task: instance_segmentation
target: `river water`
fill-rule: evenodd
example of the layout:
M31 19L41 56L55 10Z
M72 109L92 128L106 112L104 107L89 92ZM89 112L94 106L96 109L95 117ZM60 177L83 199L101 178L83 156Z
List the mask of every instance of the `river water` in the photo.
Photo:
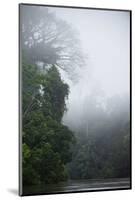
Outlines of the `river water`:
M102 179L90 180L91 179L83 180L69 180L69 181L56 184L51 184L35 186L24 187L23 190L23 195L41 194L60 193L86 191L106 190L115 189L130 189L131 185L130 180L129 178L122 178L118 179L108 179L100 180Z

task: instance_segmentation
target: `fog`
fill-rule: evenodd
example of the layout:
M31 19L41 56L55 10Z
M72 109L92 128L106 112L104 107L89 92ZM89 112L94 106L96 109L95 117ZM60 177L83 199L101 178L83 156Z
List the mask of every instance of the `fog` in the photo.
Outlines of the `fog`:
M79 37L83 48L84 54L86 54L88 58L87 61L87 66L85 66L84 75L86 82L90 82L92 83L97 81L108 95L111 95L116 93L120 94L121 93L128 92L129 88L129 30L129 12L102 11L98 10L84 10L72 9L56 8L56 16L60 17L65 20L69 22L72 26L78 30ZM115 76L115 81L113 80Z
M26 124L26 141L31 148L34 149L34 155L41 154L43 158L42 169L46 166L44 174L41 169L39 174L45 178L47 184L58 180L82 180L87 179L130 178L131 175L130 170L131 163L130 148L130 67L130 12L126 11L119 11L69 8L36 6L24 6L21 10L22 22L21 43L23 62L23 80L24 98L26 106L24 110ZM37 154L35 152L35 144L37 144ZM27 127L27 124L30 124L30 131ZM50 173L45 173L47 168ZM62 167L58 167L60 162ZM45 165L48 161L49 165Z
M50 52L48 48L50 44L41 42L40 35L41 33L40 28L38 31L34 30L33 35L34 40L33 41L31 36L25 42L26 47L28 43L30 49L36 39L41 49L37 46L35 51L30 51L28 57L32 56L33 61L35 58L37 63L41 63L41 67L43 62L47 68L47 64L57 63L57 51L55 54L55 47L62 50L62 46L61 41L66 40L66 36L70 38L69 42L65 43L70 54L68 59L72 61L67 64L65 59L63 62L64 66L64 70L59 69L63 81L69 85L69 94L66 103L67 110L64 114L63 119L63 123L67 125L71 128L75 127L79 125L82 126L83 121L84 121L90 124L98 120L102 121L110 115L112 121L112 112L116 112L118 114L126 112L127 121L129 121L129 107L130 85L130 13L122 11L114 11L102 10L65 8L45 7L39 7L38 15L40 15L40 8L42 10L46 26L44 28L46 32L45 39L49 35L48 29L49 25L52 30L52 35L56 33L57 39L63 30L63 38L55 42L54 47L50 47ZM27 16L30 10L33 19L33 23L37 23L34 14L36 7L24 7L24 21L26 24ZM58 31L51 23L51 15L47 20L47 12L52 13L54 21L56 18L56 23L58 27ZM78 41L78 49L72 48L74 43L73 39L77 44ZM75 55L79 49L83 53L79 54L80 60ZM78 59L78 67L75 67L74 57ZM74 69L76 76L74 75L70 80L69 73L74 74ZM75 36L73 38L69 28L70 26ZM68 29L66 31L66 25L64 28L64 22L69 25ZM59 24L59 19L62 20L62 24ZM42 56L43 60L37 60ZM85 60L81 64L81 59ZM43 28L41 24L37 24ZM41 52L45 52L43 56ZM62 51L60 56L64 53ZM76 41L76 38L80 39ZM72 53L74 54L72 59ZM72 49L70 53L70 48ZM62 67L62 62L60 64ZM42 40L43 36L41 36Z
M64 79L70 86L70 92L67 104L68 111L65 114L63 121L68 125L78 124L78 120L85 120L85 116L89 114L89 118L95 118L94 114L97 110L97 116L99 116L99 108L109 113L109 109L107 105L107 101L113 97L117 98L115 104L121 104L120 101L125 100L127 109L129 112L129 89L130 79L129 81L130 73L130 47L129 43L130 37L129 18L130 20L129 12L124 12L96 10L70 9L66 8L50 8L56 15L56 17L61 18L66 21L76 30L78 34L85 59L85 64L82 68L78 70L79 79L77 83L75 84L67 79L65 75L62 73ZM121 112L118 109L117 112ZM125 109L125 106L122 107Z
M64 183L64 190L67 188L64 182L69 181L70 189L77 191L78 186L84 190L85 186L80 184L89 181L101 180L116 179L118 186L122 177L124 182L126 177L128 188L129 186L131 174L131 151L130 138L131 134L130 121L130 12L126 11L120 11L85 9L66 8L58 7L34 6L23 5L21 9L21 51L23 87L22 86L23 100L23 142L26 154L30 151L30 158L22 161L26 164L25 172L26 184L57 184L58 190L58 183ZM111 187L109 183L104 185Z

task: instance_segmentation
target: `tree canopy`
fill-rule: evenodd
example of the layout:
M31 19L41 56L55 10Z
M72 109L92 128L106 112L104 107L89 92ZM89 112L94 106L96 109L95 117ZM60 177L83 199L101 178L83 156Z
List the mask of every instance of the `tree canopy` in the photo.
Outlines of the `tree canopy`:
M59 68L63 69L65 71L69 74L71 78L75 69L83 65L84 63L83 55L82 54L80 42L77 36L77 34L73 27L65 21L61 19L57 18L57 16L46 7L42 8L37 6L24 6L22 9L22 25L21 29L22 33L22 42L21 42L24 56L27 60L27 63L31 64L42 63L44 69L47 65L54 64Z
M31 184L48 183L53 183L68 179L67 178L68 174L67 175L66 164L67 162L71 161L72 155L71 151L70 146L74 141L74 136L72 132L65 126L61 122L62 117L66 108L65 99L68 95L68 85L62 82L60 75L56 67L52 66L46 73L45 75L39 73L36 66L29 65L23 64L23 184L27 185Z

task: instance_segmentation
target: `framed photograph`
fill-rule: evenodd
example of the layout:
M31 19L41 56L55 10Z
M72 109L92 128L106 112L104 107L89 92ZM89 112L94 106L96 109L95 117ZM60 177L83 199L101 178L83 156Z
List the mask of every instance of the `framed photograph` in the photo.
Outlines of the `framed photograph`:
M94 191L113 190L131 189L131 14L131 10L106 9L94 8L62 6L38 5L34 4L20 4L19 8L19 114L20 118L19 123L20 130L19 137L19 195L35 195Z

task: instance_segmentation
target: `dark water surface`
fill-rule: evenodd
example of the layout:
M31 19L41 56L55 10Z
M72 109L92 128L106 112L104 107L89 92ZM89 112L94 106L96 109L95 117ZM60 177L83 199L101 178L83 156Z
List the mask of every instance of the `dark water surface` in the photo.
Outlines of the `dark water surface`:
M130 178L121 178L119 179L105 179L93 180L89 179L81 180L69 180L69 181L56 184L41 185L35 186L28 186L30 187L25 186L23 189L23 195L38 194L60 193L69 192L89 191L103 190L118 189L130 189Z

